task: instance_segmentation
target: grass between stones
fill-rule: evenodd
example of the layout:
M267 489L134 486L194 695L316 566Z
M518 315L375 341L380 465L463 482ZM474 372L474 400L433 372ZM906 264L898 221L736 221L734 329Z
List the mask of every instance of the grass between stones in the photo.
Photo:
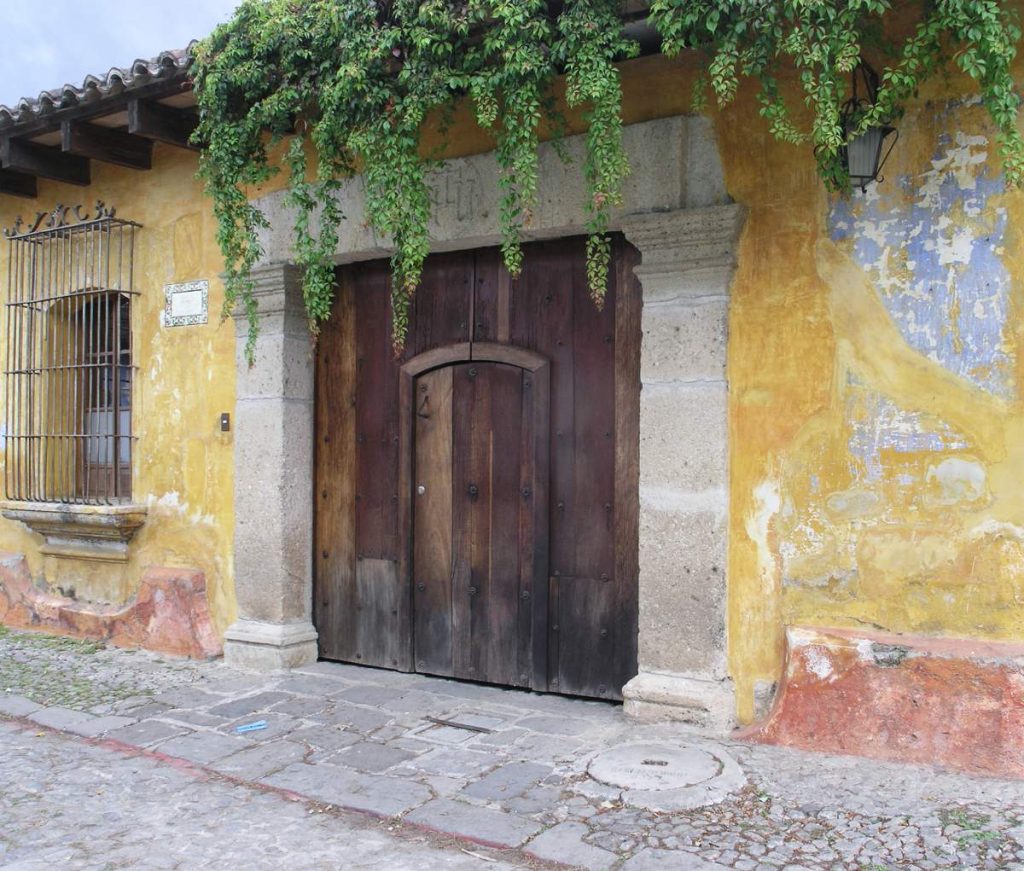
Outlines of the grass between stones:
M129 697L152 694L147 688L138 686L129 674L118 678L113 668L98 661L97 655L106 649L105 643L37 633L15 631L0 626L0 691L23 696L41 705L87 710L97 705L114 703Z

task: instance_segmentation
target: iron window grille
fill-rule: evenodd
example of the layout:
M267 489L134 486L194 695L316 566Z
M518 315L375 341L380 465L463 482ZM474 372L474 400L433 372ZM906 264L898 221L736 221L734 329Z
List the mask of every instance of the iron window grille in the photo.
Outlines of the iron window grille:
M136 368L133 357L132 322L135 236L140 224L115 217L115 210L98 201L94 214L60 205L50 213L39 213L31 226L19 221L5 233L9 242L6 318L5 417L4 447L6 496L15 501L91 504L124 503L131 499L133 450L132 391Z

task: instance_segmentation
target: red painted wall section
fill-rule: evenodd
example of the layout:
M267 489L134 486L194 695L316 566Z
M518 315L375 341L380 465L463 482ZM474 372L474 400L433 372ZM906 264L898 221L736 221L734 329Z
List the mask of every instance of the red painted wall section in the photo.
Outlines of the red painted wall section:
M1024 645L805 627L794 627L787 633L787 663L783 682L769 718L740 732L739 736L753 741L895 761L937 764L956 770L1005 777L1024 778Z
M199 659L209 658L221 655L221 644L212 622L208 603L205 577L202 572L190 569L148 568L143 575L138 594L124 606L107 606L75 600L43 591L33 584L26 560L22 554L0 553L0 622L9 627L38 630L83 638L108 641L119 647L136 648Z

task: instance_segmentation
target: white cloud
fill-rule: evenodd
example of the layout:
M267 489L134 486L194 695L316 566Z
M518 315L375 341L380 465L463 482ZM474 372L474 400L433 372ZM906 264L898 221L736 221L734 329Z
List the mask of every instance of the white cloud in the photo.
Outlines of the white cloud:
M204 37L217 23L228 19L240 0L143 0L122 4L90 4L75 0L47 0L43 3L30 3L23 0L0 0L0 103L11 105L26 96L36 97L41 91L59 87L67 83L78 84L89 74L103 75L112 67L126 67L137 58L156 56L161 50L183 48L191 39Z

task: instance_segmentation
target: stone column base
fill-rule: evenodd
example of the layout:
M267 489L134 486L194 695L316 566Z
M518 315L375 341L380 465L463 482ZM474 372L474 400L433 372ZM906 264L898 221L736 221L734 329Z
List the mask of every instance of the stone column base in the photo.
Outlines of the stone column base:
M235 622L225 632L224 660L227 665L240 669L263 672L269 672L294 668L317 661L318 656L317 631L310 622L287 623L283 624L241 619Z
M734 728L735 697L731 681L727 679L717 680L697 678L680 674L657 672L641 672L623 687L624 712L630 718L642 721L673 720L685 723L710 734L725 735Z

